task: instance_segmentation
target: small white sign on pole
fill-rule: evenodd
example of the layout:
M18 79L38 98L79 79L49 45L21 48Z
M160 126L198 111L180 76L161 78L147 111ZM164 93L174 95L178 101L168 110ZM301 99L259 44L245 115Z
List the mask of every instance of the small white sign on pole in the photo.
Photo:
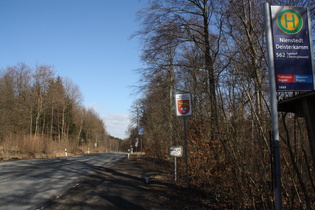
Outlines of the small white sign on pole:
M181 146L169 146L169 155L172 157L174 157L174 177L175 183L176 185L177 177L177 165L176 161L177 163L176 158L178 157L182 157L183 155L183 147Z
M169 155L172 157L182 157L183 155L183 147L181 146L170 146L169 149Z

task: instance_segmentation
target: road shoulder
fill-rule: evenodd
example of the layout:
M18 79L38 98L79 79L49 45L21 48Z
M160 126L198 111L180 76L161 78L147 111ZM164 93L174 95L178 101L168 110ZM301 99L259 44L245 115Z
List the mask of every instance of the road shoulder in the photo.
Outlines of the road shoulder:
M202 208L203 205L187 199L187 190L174 184L170 184L170 174L171 168L162 166L149 159L141 157L131 157L133 158L123 160L109 167L99 167L95 168L95 173L76 184L61 196L50 201L43 205L40 209L94 209L156 209L176 209L181 208L190 209L194 209L198 206ZM146 179L148 177L148 184Z

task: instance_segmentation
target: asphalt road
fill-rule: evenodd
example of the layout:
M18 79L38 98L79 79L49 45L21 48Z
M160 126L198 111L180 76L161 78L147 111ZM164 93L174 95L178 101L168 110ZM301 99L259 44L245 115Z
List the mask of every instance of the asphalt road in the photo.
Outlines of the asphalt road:
M35 209L43 203L51 199L57 198L66 190L77 185L80 180L90 174L100 166L109 166L126 157L127 153L99 153L95 154L75 156L66 158L46 159L21 160L0 162L0 210L29 209Z

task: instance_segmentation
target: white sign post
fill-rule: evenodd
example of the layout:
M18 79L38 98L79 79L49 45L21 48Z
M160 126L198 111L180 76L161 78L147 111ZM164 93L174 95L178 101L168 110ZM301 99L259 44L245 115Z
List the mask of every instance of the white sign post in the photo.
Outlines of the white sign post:
M174 177L175 183L176 185L177 177L177 157L182 157L183 153L183 147L181 146L170 146L169 149L169 155L172 157L174 157Z
M134 144L136 148L136 152L138 152L138 148L137 150L138 146L139 140L137 137L134 141Z

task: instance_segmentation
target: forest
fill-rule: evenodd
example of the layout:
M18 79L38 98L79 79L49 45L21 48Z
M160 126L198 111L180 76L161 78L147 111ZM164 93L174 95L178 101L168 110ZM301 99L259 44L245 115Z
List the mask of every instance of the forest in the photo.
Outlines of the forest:
M31 67L23 63L19 63L14 66L9 66L1 70L0 77L0 159L29 158L37 158L65 156L65 149L68 155L95 152L117 151L119 142L118 140L111 137L106 133L104 122L98 114L93 108L85 108L82 104L83 99L78 86L69 79L60 77L56 75L52 66L42 65L38 65Z
M141 59L145 67L136 71L141 77L134 91L140 96L134 103L131 110L132 122L129 131L130 142L126 142L127 148L138 135L138 127L144 128L143 149L148 155L161 160L174 161L168 155L168 146L183 145L183 119L175 116L175 93L191 93L193 114L187 118L187 129L189 173L189 181L190 187L204 190L205 194L215 202L226 204L227 208L236 209L274 209L272 169L271 118L267 55L264 20L264 1L258 0L158 0L151 1L148 7L138 12L137 16L142 28L132 36L141 40ZM278 112L279 122L282 188L282 201L284 209L315 209L315 172L304 118L298 117L291 113ZM313 35L315 27L315 0L276 0L268 1L271 5L294 6L305 6L310 8ZM184 158L178 158L178 184L185 185L185 162ZM300 92L277 92L278 101L299 94Z

